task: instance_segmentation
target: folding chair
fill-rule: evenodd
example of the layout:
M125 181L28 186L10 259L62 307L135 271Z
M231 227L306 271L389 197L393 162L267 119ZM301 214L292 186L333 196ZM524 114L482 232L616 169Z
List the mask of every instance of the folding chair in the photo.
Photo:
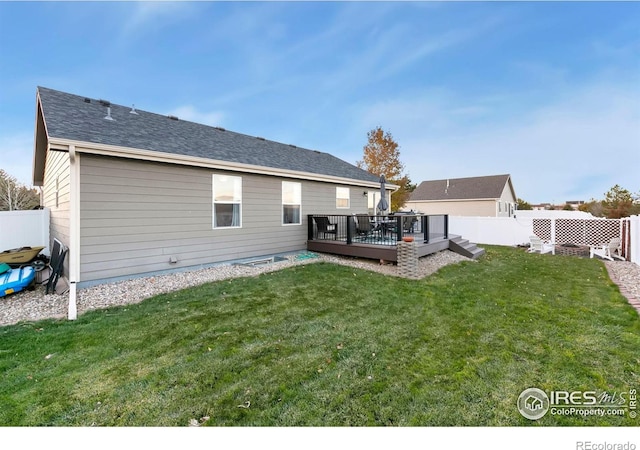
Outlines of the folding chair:
M53 293L55 293L57 283L64 270L64 261L69 249L61 243L58 239L54 238L53 249L52 249L50 262L48 266L49 272L49 277L41 283L46 283L46 294Z

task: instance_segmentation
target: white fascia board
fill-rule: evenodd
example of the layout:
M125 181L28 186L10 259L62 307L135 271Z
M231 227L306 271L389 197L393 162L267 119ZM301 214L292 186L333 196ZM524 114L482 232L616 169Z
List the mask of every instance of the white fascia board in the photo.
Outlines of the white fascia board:
M379 188L380 184L376 182L370 182L340 177L297 171L247 164L161 152L101 144L92 143L56 138L50 138L51 149L61 150L72 145L76 146L76 152L89 154L118 157L139 160L191 166L214 169L274 176L350 185L373 188ZM400 186L388 184L389 188L397 190Z
M413 200L407 201L407 203L412 202L420 203L431 202L462 202L485 201L497 201L500 199L498 198L475 198L471 199L452 199L430 200Z

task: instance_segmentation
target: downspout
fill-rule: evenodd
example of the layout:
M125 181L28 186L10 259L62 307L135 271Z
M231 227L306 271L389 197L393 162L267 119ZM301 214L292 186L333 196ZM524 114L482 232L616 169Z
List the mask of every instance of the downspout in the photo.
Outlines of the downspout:
M389 210L391 213L391 197L393 193L397 192L400 188L401 187L396 185L395 188L391 189L387 189L388 192L389 190L388 197ZM375 202L374 204L374 209L375 207Z
M80 256L79 252L80 248L80 155L76 151L75 145L69 145L70 169L70 184L69 188L70 194L70 213L69 246L69 296L68 319L73 320L77 319L77 283L80 277Z

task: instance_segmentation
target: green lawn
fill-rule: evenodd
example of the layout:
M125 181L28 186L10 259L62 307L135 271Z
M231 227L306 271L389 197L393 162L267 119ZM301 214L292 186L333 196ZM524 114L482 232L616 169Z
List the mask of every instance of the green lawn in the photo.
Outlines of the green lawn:
M223 281L149 299L141 304L87 313L75 321L44 321L0 328L0 424L15 426L187 426L192 418L212 426L457 426L461 425L504 426L608 425L637 427L640 419L547 415L536 422L523 418L516 409L517 396L526 388L537 387L546 390L618 392L640 387L640 319L608 278L601 261L549 255L536 255L512 248L488 247L482 260L449 266L422 280L412 281L325 263L310 264L255 277Z

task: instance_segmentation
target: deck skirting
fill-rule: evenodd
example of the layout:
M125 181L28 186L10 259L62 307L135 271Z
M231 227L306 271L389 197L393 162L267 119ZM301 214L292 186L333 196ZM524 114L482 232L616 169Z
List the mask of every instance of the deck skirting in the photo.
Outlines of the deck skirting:
M361 244L353 243L348 245L346 242L337 240L309 240L307 243L307 249L314 252L334 254L345 256L357 257L382 260L392 262L398 262L397 246L383 245ZM449 248L449 239L442 238L426 243L416 242L416 250L418 257L426 256Z

